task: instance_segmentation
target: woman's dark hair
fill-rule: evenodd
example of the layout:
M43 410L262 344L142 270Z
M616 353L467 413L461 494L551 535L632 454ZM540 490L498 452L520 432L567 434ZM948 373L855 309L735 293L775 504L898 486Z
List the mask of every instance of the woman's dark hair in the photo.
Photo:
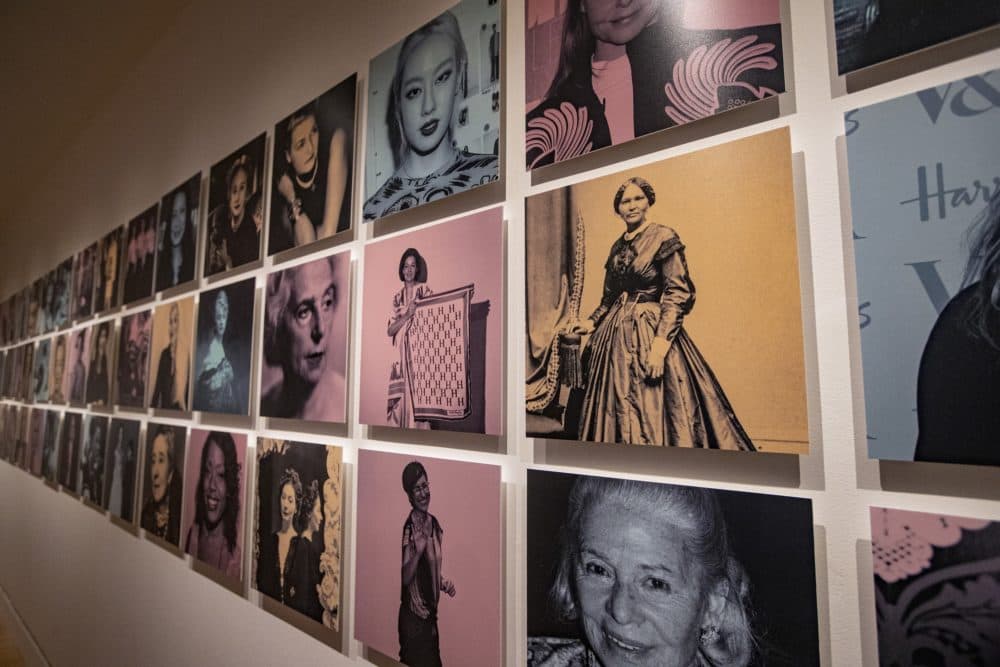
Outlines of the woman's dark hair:
M297 514L298 526L298 532L303 532L309 525L312 510L317 500L320 499L320 488L318 480L312 480L305 488L303 494L303 501Z
M630 178L623 182L616 192L613 202L614 211L616 215L619 213L619 207L625 191L629 185L634 185L640 188L646 197L650 206L655 205L656 197L655 192L650 183L641 177L636 176Z
M402 473L402 486L407 495L411 495L413 489L420 477L427 478L427 474L423 465L417 461L412 461L405 466Z
M303 486L298 472L293 468L290 467L285 469L280 478L278 488L279 494L278 499L280 505L280 494L285 485L291 485L295 494L296 508L296 514L302 505L303 493ZM294 525L295 516L293 517L293 529Z
M972 308L968 318L970 332L986 341L993 348L1000 350L1000 283L1000 188L996 188L986 207L969 231L970 251L962 286L964 288L979 283L974 287L975 293Z
M426 262L420 253L414 248L407 248L402 255L399 262L398 275L401 282L404 282L403 270L407 257L413 257L416 262L416 268L415 283L426 283L428 275L428 271Z
M223 532L230 552L235 552L237 543L237 525L240 507L240 466L238 462L235 442L231 434L219 431L211 431L206 438L201 454L199 477L195 493L196 505L195 523L200 526L206 525L207 515L203 492L203 486L207 460L210 445L216 445L222 453L224 462L225 500L226 504L221 520L223 524Z
M595 49L595 40L591 32L582 4L583 0L570 0L567 5L560 46L560 53L556 71L545 97L552 98L559 96L560 89L565 85L576 85L590 88L591 68L591 56Z

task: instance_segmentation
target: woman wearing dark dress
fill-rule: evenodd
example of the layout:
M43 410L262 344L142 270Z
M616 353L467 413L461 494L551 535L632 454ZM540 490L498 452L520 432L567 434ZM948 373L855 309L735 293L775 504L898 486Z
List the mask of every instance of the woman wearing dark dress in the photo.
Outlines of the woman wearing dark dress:
M305 585L303 573L306 567L308 547L296 529L296 518L303 499L303 489L300 476L294 468L286 468L279 481L279 529L261 542L258 563L258 591L305 614Z
M109 345L111 323L106 321L96 325L95 338L87 378L86 401L98 405L105 405L109 402L110 380L110 372Z
M259 258L260 232L252 218L256 205L252 199L254 182L251 161L248 155L242 154L232 164L226 173L226 201L210 213L205 275L213 275L255 261Z
M149 449L146 463L149 467L149 483L141 514L140 526L148 533L179 547L180 532L182 479L178 469L179 462L177 456L183 444L177 445L175 428L164 425L156 426L154 438Z

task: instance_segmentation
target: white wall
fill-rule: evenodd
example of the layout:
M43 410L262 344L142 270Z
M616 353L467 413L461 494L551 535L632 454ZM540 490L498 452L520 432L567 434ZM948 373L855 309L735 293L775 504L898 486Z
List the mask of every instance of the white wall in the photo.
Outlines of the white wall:
M867 508L872 504L1000 518L1000 478L996 470L869 461L865 455L856 310L845 265L845 240L850 239L841 143L843 111L1000 66L1000 48L943 64L940 51L927 70L849 95L831 60L830 0L789 0L784 9L790 92L781 98L781 117L709 137L707 128L728 128L734 121L724 118L652 137L634 147L622 147L550 171L537 183L523 171L523 3L511 0L507 9L506 190L508 297L505 454L369 440L357 420L358 354L351 353L351 422L342 437L306 436L344 445L347 474L352 476L358 445L502 464L505 493L505 663L524 664L524 467L530 464L582 467L813 498L823 663L827 665L875 665L874 620ZM593 449L524 439L521 405L523 381L523 196L573 181L585 167L590 177L785 125L790 125L795 158L813 452L804 457L745 456L677 450ZM300 0L297 18L286 3L230 3L213 0L192 4L165 33L73 145L67 147L43 192L47 206L25 207L23 219L5 222L0 253L0 289L6 296L114 226L124 223L194 171L204 169L299 105L356 70L364 80L368 59L450 4L450 0L331 2ZM107 517L9 465L0 465L0 584L51 664L363 664L363 646L348 641L346 658L259 608L257 594L236 595L194 571L188 562L115 526ZM347 636L352 632L353 501L348 509L345 606ZM374 231L364 227L349 244L360 276L362 244ZM357 304L352 332L360 334ZM485 195L470 199L477 205L489 203Z

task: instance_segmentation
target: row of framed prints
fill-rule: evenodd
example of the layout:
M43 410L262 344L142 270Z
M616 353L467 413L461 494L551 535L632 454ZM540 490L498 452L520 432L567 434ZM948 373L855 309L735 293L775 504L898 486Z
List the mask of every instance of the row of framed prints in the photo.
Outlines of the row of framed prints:
M356 545L353 636L369 647L406 664L503 664L501 472L499 466L358 449L356 480L349 486L341 446L259 438L253 448L246 434L148 422L142 438L140 421L6 404L0 410L4 458L110 514L124 527L140 527L147 538L191 557L244 591L241 581L293 610L301 622L323 624L342 647L345 534L353 526ZM526 474L527 665L693 664L818 665L820 660L812 506L809 499L528 468ZM874 507L871 512L872 562L881 664L995 664L1000 657L999 589L1000 522ZM357 488L356 517L346 516L344 488Z

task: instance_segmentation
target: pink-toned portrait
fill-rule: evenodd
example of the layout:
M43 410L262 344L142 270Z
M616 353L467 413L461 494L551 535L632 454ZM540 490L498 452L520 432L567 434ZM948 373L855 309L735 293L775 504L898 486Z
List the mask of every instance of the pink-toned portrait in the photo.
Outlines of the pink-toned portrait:
M425 457L360 450L358 464L355 638L371 648L406 665L474 665L485 667L501 664L501 554L500 467Z
M70 342L68 350L68 362L64 376L64 391L68 397L70 404L75 405L81 405L85 404L86 385L89 366L89 354L91 331L91 326L74 330L70 335Z
M189 437L185 476L188 481L183 503L181 546L187 554L217 569L228 577L242 579L242 534L245 500L247 435L217 430L192 429Z
M361 423L416 429L444 430L498 435L503 431L502 392L503 320L503 210L498 207L372 243L365 246L362 327L360 415Z

